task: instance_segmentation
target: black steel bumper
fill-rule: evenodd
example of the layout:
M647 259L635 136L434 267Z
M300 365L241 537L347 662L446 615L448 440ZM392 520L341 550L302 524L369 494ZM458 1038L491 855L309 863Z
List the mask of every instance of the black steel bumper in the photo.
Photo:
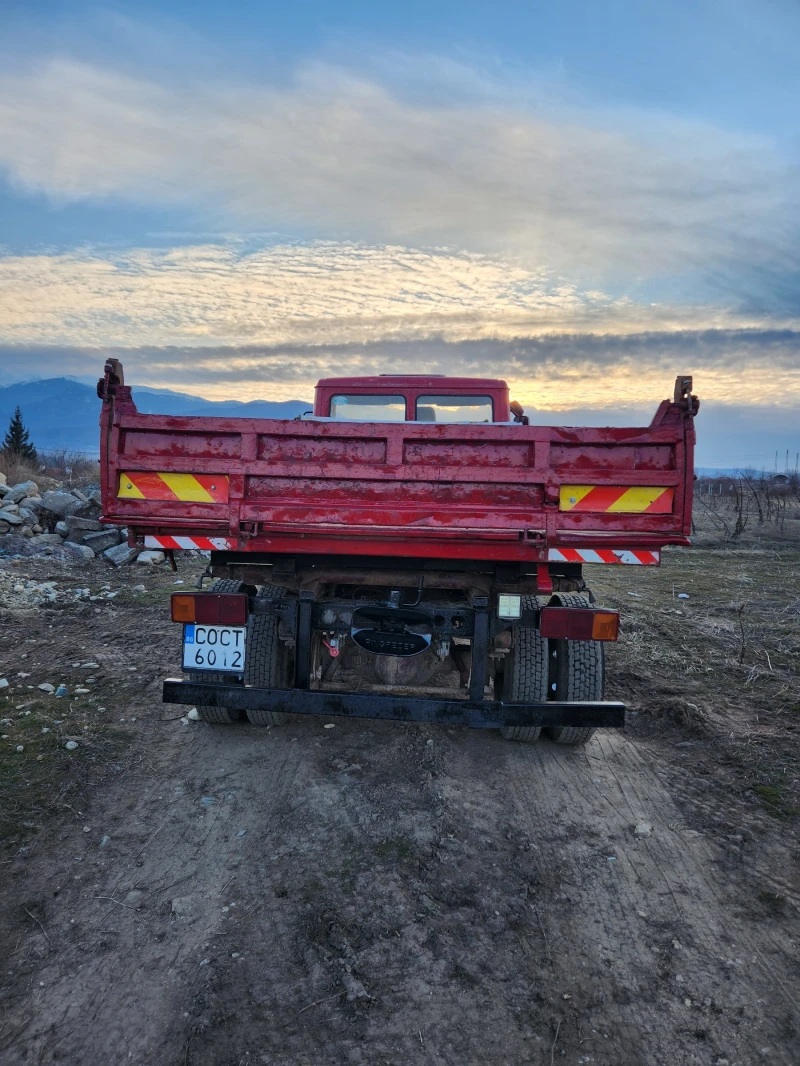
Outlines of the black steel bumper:
M256 709L302 714L397 720L443 724L460 724L478 728L498 728L506 726L542 726L623 728L625 723L625 705L611 701L526 703L478 702L353 693L335 693L294 689L272 689L168 679L163 684L163 702L185 705L209 705L241 710Z

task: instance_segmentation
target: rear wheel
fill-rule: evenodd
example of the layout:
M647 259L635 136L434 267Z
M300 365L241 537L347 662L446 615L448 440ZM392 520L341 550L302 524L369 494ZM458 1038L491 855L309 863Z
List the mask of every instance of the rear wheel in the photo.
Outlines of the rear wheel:
M517 626L514 645L505 660L502 692L503 698L511 702L545 702L547 698L548 672L548 642L540 637L537 628ZM535 742L541 733L541 726L513 726L500 729L504 739L522 742ZM522 610L531 610L537 607L536 597L522 597Z
M595 641L579 641L553 640L549 642L552 667L550 684L555 686L554 697L560 701L591 700L602 700L604 692L604 651L602 643ZM556 744L577 746L585 744L595 733L594 727L550 727L547 732ZM567 607L588 608L592 605L587 597L577 594L558 593L553 599L552 604Z
M252 686L275 688L291 688L292 659L286 644L280 640L278 629L278 619L276 615L254 613L249 616L246 648L245 683ZM262 726L279 726L285 724L289 717L288 713L257 709L247 710L247 717L254 724ZM279 600L285 596L285 589L279 586L267 585L258 590L256 601Z
M201 720L213 724L232 724L242 720L245 715L242 711L230 708L207 705L198 705L196 709ZM216 579L209 587L207 591L215 593L239 593L248 591L248 587L241 581L229 579ZM205 671L189 671L190 680L223 683L230 683L238 680L233 676L227 673L216 673Z

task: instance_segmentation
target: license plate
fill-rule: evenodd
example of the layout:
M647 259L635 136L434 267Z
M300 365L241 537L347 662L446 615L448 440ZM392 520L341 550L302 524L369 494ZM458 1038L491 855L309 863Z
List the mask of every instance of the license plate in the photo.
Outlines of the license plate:
M183 669L188 670L203 670L224 671L241 674L244 670L246 627L235 627L214 625L186 624L184 628L183 649Z

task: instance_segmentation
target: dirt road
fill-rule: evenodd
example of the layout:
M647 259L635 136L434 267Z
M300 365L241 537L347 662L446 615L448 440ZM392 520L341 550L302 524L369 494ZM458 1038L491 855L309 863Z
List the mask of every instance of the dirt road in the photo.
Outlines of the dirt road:
M737 792L696 733L674 724L656 731L640 703L626 734L598 734L584 750L506 743L496 733L374 722L298 718L279 729L181 723L179 709L158 702L159 680L176 672L178 629L164 620L172 575L148 575L146 595L128 592L140 573L113 579L127 587L111 603L4 613L5 670L31 647L26 686L44 676L74 686L92 662L91 694L70 706L81 757L96 756L81 792L63 789L29 836L13 835L4 859L3 1063L101 1065L120 1063L197 1066L358 1064L377 1066L590 1063L598 1066L797 1064L798 910L796 835L789 820L770 817L751 795ZM109 578L88 568L58 580L89 585ZM40 701L32 712L47 719L66 713ZM8 565L29 573L47 565L22 560ZM8 715L21 703L20 686L8 695ZM650 825L649 835L634 835L638 822Z

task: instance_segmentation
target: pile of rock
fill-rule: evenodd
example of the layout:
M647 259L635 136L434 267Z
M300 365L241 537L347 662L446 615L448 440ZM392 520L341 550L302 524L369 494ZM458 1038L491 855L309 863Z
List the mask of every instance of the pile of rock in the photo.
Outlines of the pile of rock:
M93 486L83 489L61 487L41 492L35 481L30 480L11 486L7 486L5 475L0 474L0 552L4 547L4 538L25 538L20 545L34 550L23 554L56 554L77 559L89 560L101 555L115 566L131 563L138 558L143 562L154 563L164 561L163 552L144 552L127 544L127 530L100 523L101 501L99 487Z
M114 589L109 585L104 585L94 593L89 587L76 587L60 586L56 580L35 581L23 574L11 572L0 567L0 608L25 611L58 603L100 602L112 600L121 592L120 588Z

